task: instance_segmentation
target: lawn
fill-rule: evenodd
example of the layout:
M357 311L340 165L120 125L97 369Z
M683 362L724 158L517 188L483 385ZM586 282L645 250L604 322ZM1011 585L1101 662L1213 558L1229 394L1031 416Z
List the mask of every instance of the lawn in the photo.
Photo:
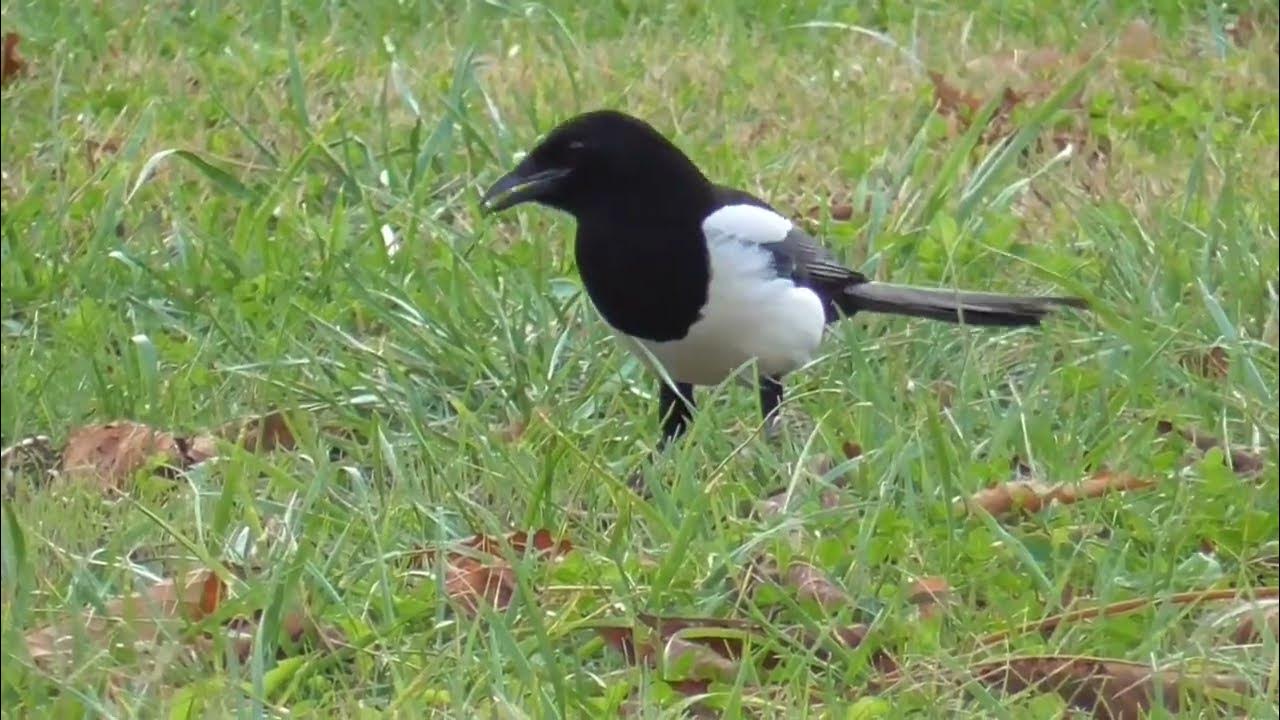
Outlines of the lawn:
M2 131L3 712L5 717L767 717L999 717L1276 716L1277 665L1277 303L1280 121L1275 3L1114 2L858 3L442 2L5 2ZM1093 311L1063 313L1034 330L982 329L864 316L834 327L820 361L791 378L783 436L763 437L753 391L733 381L704 393L689 437L657 459L656 384L611 338L580 290L569 218L530 207L492 218L478 211L478 193L556 122L600 105L625 109L659 126L715 179L759 193L803 223L848 264L884 281L1087 297Z

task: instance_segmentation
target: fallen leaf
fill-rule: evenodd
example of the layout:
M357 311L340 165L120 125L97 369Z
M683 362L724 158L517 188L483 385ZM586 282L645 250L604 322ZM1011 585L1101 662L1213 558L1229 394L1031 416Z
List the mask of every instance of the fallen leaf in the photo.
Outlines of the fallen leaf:
M1159 53L1159 41L1150 25L1144 19L1138 18L1127 24L1118 37L1116 47L1119 56L1135 60L1147 60L1156 57Z
M444 594L469 615L476 616L484 606L497 610L506 610L513 599L517 583L513 570L504 563L482 564L470 558L463 558L445 565Z
M18 51L18 46L22 37L16 33L10 32L4 34L2 55L0 55L0 86L7 85L18 76L23 73L27 64Z
M539 529L530 537L525 531L516 531L503 538L495 538L479 533L443 553L444 590L446 597L455 602L466 613L473 616L479 613L481 607L503 610L510 606L517 586L516 576L504 553L504 547L509 547L515 554L525 554L531 546L538 556L544 559L553 559L573 551L572 543L566 539L555 539L547 529ZM410 562L416 568L435 568L440 551L432 547L413 552Z
M1241 695L1252 694L1252 683L1243 677L1203 674L1195 675L1155 670L1145 665L1117 660L1062 656L1038 656L1013 658L980 664L970 669L974 679L992 689L1005 694L1015 694L1027 691L1056 693L1074 708L1093 713L1094 718L1124 720L1144 718L1155 705L1176 712L1181 708L1184 691L1202 691L1211 688L1223 689Z
M1218 380L1225 378L1229 371L1229 360L1225 348L1216 345L1205 351L1190 351L1183 354L1180 363L1189 371L1202 377Z
M91 642L105 648L116 641L114 633L126 633L135 645L153 645L164 633L177 631L182 623L196 623L215 612L226 595L228 589L216 574L207 570L198 570L187 574L180 582L170 579L152 586L145 591L108 601L100 614L92 610L86 611L78 621L51 625L28 633L24 638L28 652L34 661L44 664L61 659L69 659L79 641Z
M1261 644L1269 638L1273 641L1280 640L1280 598L1262 597L1239 602L1205 619L1202 625L1213 631L1217 636L1229 638L1232 643L1238 645Z
M218 437L238 445L250 453L260 453L278 450L292 450L296 448L296 439L291 430L287 416L282 411L275 411L264 415L234 421L225 425L216 433Z
M788 566L784 579L784 584L794 590L799 600L813 602L827 612L834 613L841 609L852 605L852 599L844 590L836 585L821 571L807 563L796 561Z
M1250 42L1257 34L1257 19L1253 13L1244 13L1238 17L1226 30L1228 35L1237 46L1247 46Z
M956 386L951 382L944 380L939 380L932 383L930 387L937 399L940 409L947 410L953 406L956 393Z
M857 649L867 640L868 627L860 624L819 629L815 632L804 626L775 627L766 628L752 621L728 618L659 616L642 613L636 617L648 630L642 634L644 640L637 641L637 631L629 625L611 622L592 626L598 635L630 664L656 668L663 647L675 636L684 642L700 645L708 651L730 662L740 662L746 654L746 644L749 640L759 650L753 654L753 659L763 671L771 669L781 663L780 649L793 648L801 656L823 665L835 659L832 648ZM869 656L878 673L896 672L898 664L885 650L877 648Z
M926 577L918 580L913 583L907 593L907 601L916 606L921 618L931 618L943 611L952 600L952 591L950 585L943 577Z
M1049 485L1037 479L1019 479L979 491L966 500L956 504L959 509L966 509L970 512L981 510L998 517L1008 515L1016 511L1031 513L1037 512L1053 504L1069 505L1088 499L1095 499L1112 493L1148 489L1155 486L1155 481L1126 474L1100 471L1077 485Z
M935 71L929 71L928 75L934 87L935 99L938 109L942 114L957 117L967 122L971 120L973 115L981 109L983 102L978 98L962 90L948 81L942 74Z
M1062 625L1084 622L1104 617L1112 618L1151 608L1158 604L1168 604L1178 606L1194 606L1209 603L1251 598L1255 601L1274 600L1280 597L1280 588L1254 588L1250 589L1228 589L1196 591L1176 594L1166 598L1158 599L1144 597L1121 601L1106 605L1072 610L1023 625L1011 630L993 633L979 640L979 646L985 647L1005 642L1010 638L1034 632L1038 632L1047 637Z
M853 213L853 206L848 203L839 203L831 206L830 215L833 220L842 222L851 220Z
M505 558L503 547L508 545L516 555L524 555L531 544L535 551L552 559L562 556L572 551L574 545L568 540L563 538L556 540L548 530L544 528L534 532L532 538L524 531L514 531L504 538L497 538L483 534L477 534L457 544L454 549L446 553L446 563L465 557L491 556L497 559ZM437 548L424 548L413 553L411 557L412 565L419 568L427 568L434 564L438 552Z
M519 442L526 432L528 427L528 423L522 420L516 420L496 429L496 434L501 441L508 444L515 444Z
M1212 435L1202 432L1195 428L1180 428L1167 421L1162 420L1157 422L1157 432L1162 435L1174 433L1191 443L1202 454L1214 449L1220 449L1229 460L1231 467L1238 476L1251 477L1260 473L1264 464L1261 456L1246 450L1230 448L1225 442Z
M536 530L531 540L523 530L512 533L507 540L518 554L524 554L530 544L538 553L547 555L550 559L563 556L572 551L574 545L568 540L563 538L556 540L547 528Z
M655 663L657 650L653 643L636 643L634 629L629 626L608 626L600 625L593 628L609 647L622 654L628 664L637 665L651 666Z
M119 152L121 146L119 140L113 138L109 138L101 142L91 139L87 140L84 147L85 151L86 161L89 166L91 172L96 172L100 161L105 157L114 155Z
M740 671L739 664L702 644L688 641L682 638L680 633L676 633L666 640L662 654L663 680L669 682L704 681L730 683L736 678Z
M1248 612L1242 613L1240 617L1240 622L1232 636L1233 640L1238 644L1259 643L1264 642L1266 637L1270 637L1274 641L1280 640L1280 604L1273 600L1266 603L1254 603L1248 606Z
M185 461L179 444L171 433L155 430L147 426L129 421L122 421L101 425L87 426L72 433L64 448L60 471L69 478L94 482L104 489L122 490L125 482L137 471L152 465L178 470L185 466Z

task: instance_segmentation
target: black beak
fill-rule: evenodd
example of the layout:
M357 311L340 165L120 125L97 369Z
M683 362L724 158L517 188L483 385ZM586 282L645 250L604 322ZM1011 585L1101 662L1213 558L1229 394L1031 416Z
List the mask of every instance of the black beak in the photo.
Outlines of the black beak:
M525 202L536 200L553 188L571 172L567 169L550 169L527 173L518 168L499 179L487 190L481 200L484 210L489 213L495 213Z

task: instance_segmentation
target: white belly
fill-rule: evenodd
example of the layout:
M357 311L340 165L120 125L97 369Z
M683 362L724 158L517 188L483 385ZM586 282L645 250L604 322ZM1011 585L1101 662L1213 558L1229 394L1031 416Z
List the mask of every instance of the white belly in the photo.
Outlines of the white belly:
M769 253L755 244L730 237L713 237L708 240L711 274L707 301L702 310L702 316L682 339L662 342L627 337L625 343L635 352L642 345L675 381L700 385L715 385L753 360L764 375L783 375L809 362L820 345L825 325L824 309L820 299L812 290L796 286L790 279L777 277ZM648 359L645 352L639 351L640 358Z

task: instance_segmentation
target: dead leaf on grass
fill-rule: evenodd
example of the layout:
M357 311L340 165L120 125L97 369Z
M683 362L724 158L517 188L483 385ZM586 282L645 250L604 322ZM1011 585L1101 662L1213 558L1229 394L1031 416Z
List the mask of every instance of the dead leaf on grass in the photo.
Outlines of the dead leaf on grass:
M1039 693L1054 692L1073 707L1093 714L1094 718L1124 720L1145 718L1154 706L1177 712L1186 693L1220 689L1241 695L1249 695L1253 685L1245 678L1227 675L1191 674L1155 670L1146 665L1117 660L1064 656L1039 656L1014 658L975 665L970 671L975 680L996 691L1006 694L1016 694L1028 691Z
M662 658L663 680L669 682L732 682L740 672L740 667L737 662L718 653L703 644L686 640L678 633L668 638L663 647Z
M157 466L174 473L186 465L186 459L180 446L171 433L156 430L145 425L129 421L122 421L101 425L87 426L72 433L64 448L60 472L72 479L90 481L107 490L122 490L125 482L141 469L150 466Z
M517 555L523 555L531 548L540 559L553 560L573 550L572 543L566 539L555 539L547 529L540 529L531 536L523 531L516 531L503 538L495 538L482 534L477 534L441 554L439 550L432 548L416 551L411 558L411 566L419 568L434 569L442 556L445 596L471 617L477 615L483 607L504 611L513 600L517 584L515 573L505 556L503 548L508 547Z
M1228 375L1230 365L1226 349L1220 346L1216 345L1205 351L1189 351L1182 354L1181 361L1182 366L1192 373L1208 379L1220 380Z
M1011 630L992 633L979 641L979 646L985 647L1005 642L1010 638L1034 632L1038 632L1047 637L1062 625L1085 622L1104 617L1112 618L1148 609L1161 603L1178 606L1193 606L1217 602L1238 600L1242 598L1251 598L1255 601L1274 600L1280 597L1280 588L1254 588L1250 589L1226 589L1195 591L1176 594L1166 598L1135 598L1106 605L1076 609L1026 624Z
M444 588L446 597L455 603L467 614L472 616L479 615L482 606L501 611L507 609L514 597L517 583L512 567L502 563L482 564L468 557L447 564L445 568Z
M10 32L4 34L2 55L0 53L0 86L7 85L24 72L27 64L18 51L18 46L21 41L21 36L16 33Z
M89 609L78 620L52 625L32 631L25 636L25 643L33 661L45 665L60 659L68 659L79 642L84 641L104 646L116 640L115 633L128 634L135 644L146 645L154 644L164 632L177 630L182 622L191 623L197 622L215 612L227 593L227 587L216 574L207 570L198 570L187 574L181 581L165 580L142 592L107 601L101 614Z
M794 591L798 600L812 602L828 612L834 613L853 604L852 599L845 590L834 583L824 573L808 563L797 561L789 564L782 583Z
M1019 479L979 491L966 500L957 503L957 508L971 512L981 510L998 517L1005 516L1018 512L1033 513L1055 504L1069 505L1088 499L1096 499L1112 493L1151 489L1156 481L1123 473L1100 471L1076 485L1050 485L1038 479Z
M916 606L921 618L931 618L944 611L953 600L952 590L945 578L935 576L922 578L912 583L907 595L908 602Z
M1263 597L1237 603L1206 619L1204 625L1230 640L1234 645L1263 644L1269 636L1273 641L1280 640L1280 598L1272 597Z
M656 667L664 652L668 652L673 638L683 643L703 647L702 654L714 655L726 662L704 660L720 670L739 663L748 655L747 644L752 644L751 660L761 669L767 671L779 666L786 650L794 650L796 655L822 666L836 658L833 649L855 650L862 646L868 635L868 627L860 624L822 628L815 632L803 626L777 627L766 628L752 621L728 618L656 616L642 613L637 616L643 629L620 623L604 623L593 627L606 644L621 654L629 664ZM896 672L898 664L884 649L874 649L870 656L873 667L880 673Z
M1194 428L1181 428L1168 421L1160 420L1157 424L1157 432L1162 435L1174 433L1193 445L1199 452L1204 453L1219 448L1228 459L1231 467L1238 476L1251 477L1258 475L1264 467L1263 457L1250 451L1229 447L1225 442L1214 436Z
M1253 13L1244 13L1236 18L1226 29L1227 34L1231 38L1235 45L1242 47L1247 46L1257 34L1258 21L1256 17Z
M113 156L118 153L121 147L120 141L115 138L109 138L103 141L90 139L86 141L84 146L85 158L91 173L97 171L100 161L106 157Z
M1157 57L1160 53L1160 41L1151 27L1145 20L1138 18L1127 24L1118 37L1115 46L1117 54L1121 57L1133 60L1148 60Z
M290 427L289 417L283 411L274 411L264 415L251 417L234 421L223 426L215 433L217 437L237 445L251 453L261 453L282 450L288 451L296 448L296 439Z

